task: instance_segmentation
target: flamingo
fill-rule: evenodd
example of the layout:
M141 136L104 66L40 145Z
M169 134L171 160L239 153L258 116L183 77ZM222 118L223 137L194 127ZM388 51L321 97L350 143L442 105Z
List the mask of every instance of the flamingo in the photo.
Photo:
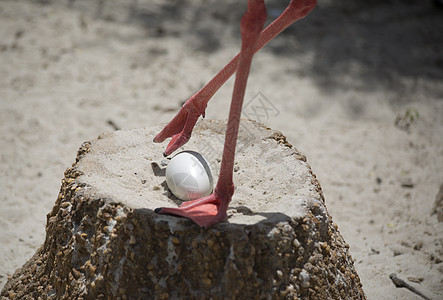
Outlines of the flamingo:
M168 207L156 208L155 213L174 215L189 218L201 227L205 228L227 219L227 209L234 193L233 170L238 132L243 101L253 55L271 40L290 25L306 16L316 5L317 0L292 0L280 16L263 30L267 15L264 0L248 0L247 10L243 16L240 23L242 44L240 52L198 92L188 99L176 115L154 138L154 143L160 143L167 139L172 137L164 152L166 157L182 146L190 139L192 131L199 117L204 116L207 104L216 91L236 72L232 99L230 108L219 177L213 193L208 196L185 202L178 207Z

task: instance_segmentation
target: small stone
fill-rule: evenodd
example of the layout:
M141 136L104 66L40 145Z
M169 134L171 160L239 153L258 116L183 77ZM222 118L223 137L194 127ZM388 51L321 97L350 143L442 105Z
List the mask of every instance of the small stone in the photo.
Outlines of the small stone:
M421 250L423 246L423 242L419 241L421 242L418 242L414 245L413 249L419 251L417 250Z
M95 266L91 265L89 265L89 271L91 274L95 274L96 268Z
M214 240L210 239L207 241L207 244L210 249L211 248L213 247L215 243Z
M203 278L203 280L202 280L205 285L210 286L212 283L211 279L207 278Z
M301 244L300 243L297 239L294 239L292 243L294 247L298 248Z
M424 278L422 277L416 277L410 276L406 278L408 279L408 280L415 283L419 283L423 282Z
M305 288L309 287L310 286L309 279L310 281L310 276L308 272L307 271L303 269L300 273L299 276L301 282L301 286Z
M250 266L245 267L247 268L247 274L250 275L253 273L253 268Z
M285 290L280 291L280 297L286 297L289 292L286 288Z
M75 279L76 279L80 278L81 274L79 271L74 268L72 269L72 273Z
M405 188L413 188L414 186L414 184L411 178L403 178L401 182L401 186Z

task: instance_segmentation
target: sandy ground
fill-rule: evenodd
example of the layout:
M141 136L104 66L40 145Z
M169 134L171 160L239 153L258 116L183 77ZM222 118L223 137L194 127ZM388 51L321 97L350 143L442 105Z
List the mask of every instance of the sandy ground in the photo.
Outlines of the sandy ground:
M431 212L443 175L443 11L432 6L430 0L377 1L364 5L348 1L319 1L318 7L309 17L297 23L255 56L245 100L244 115L283 132L296 147L306 155L324 190L329 211L349 244L368 299L419 299L406 289L396 289L388 277L393 271L433 299L443 299L443 226ZM15 270L28 260L43 241L46 217L56 198L64 170L74 161L77 149L84 142L116 128L141 128L169 121L184 101L214 75L238 50L240 45L238 23L245 5L234 0L142 1L4 1L0 5L0 288ZM226 119L233 83L231 79L213 98L207 109L207 118ZM286 4L267 0L269 21L278 15Z

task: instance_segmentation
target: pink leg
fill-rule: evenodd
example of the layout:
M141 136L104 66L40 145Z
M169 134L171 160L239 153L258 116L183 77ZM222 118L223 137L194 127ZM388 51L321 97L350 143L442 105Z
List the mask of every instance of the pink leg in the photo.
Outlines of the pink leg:
M192 130L200 115L204 116L205 110L208 102L215 93L232 75L237 69L241 53L241 51L206 85L189 99L180 110L178 113L162 131L154 138L154 142L159 143L170 137L173 137L166 149L164 154L169 155L189 140ZM317 0L292 0L284 12L279 17L260 33L254 52L259 50L281 32L296 21L306 16L315 6Z
M228 206L234 192L234 187L232 177L236 145L242 107L246 85L252 59L260 33L266 19L266 11L263 0L248 0L248 9L241 21L242 47L238 65L226 134L222 160L220 174L214 193L206 197L184 203L178 208L161 208L155 211L164 214L172 214L182 216L189 218L202 227L207 227L225 219Z

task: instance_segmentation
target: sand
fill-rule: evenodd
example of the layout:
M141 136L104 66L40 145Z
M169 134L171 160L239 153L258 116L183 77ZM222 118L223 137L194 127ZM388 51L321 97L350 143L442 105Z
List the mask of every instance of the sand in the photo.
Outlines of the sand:
M346 1L339 5L321 0L315 11L307 18L297 23L255 56L245 98L244 115L283 132L294 146L306 155L323 188L328 208L350 248L368 299L419 299L408 290L395 288L388 275L395 272L434 300L443 298L443 226L431 212L440 185L443 181L443 50L441 11L432 6L431 1L392 1L364 5ZM155 126L170 120L183 102L215 74L240 48L238 23L245 5L236 1L181 1L181 7L173 1L97 1L66 1L1 1L0 9L0 206L0 288L14 271L28 260L44 240L46 216L55 202L64 170L74 161L77 150L82 143L116 127L125 129ZM233 83L232 78L210 101L206 114L209 119L226 119ZM268 0L269 22L278 15L285 5Z

